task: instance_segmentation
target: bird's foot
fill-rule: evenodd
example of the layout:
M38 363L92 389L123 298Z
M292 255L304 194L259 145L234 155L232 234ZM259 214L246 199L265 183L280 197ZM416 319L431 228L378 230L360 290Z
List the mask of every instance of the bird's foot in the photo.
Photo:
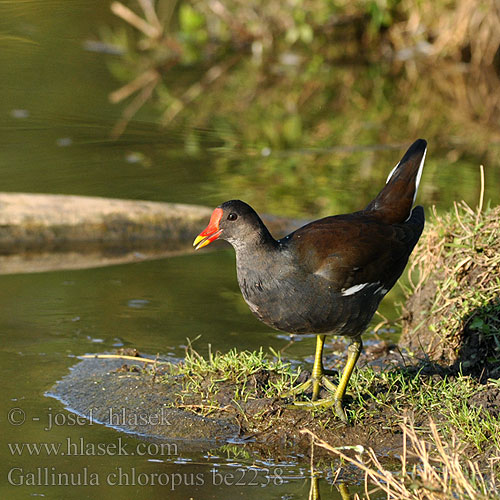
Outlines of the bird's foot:
M323 375L337 374L336 372L328 370L324 370L323 374L319 376L311 378L288 391L280 395L284 398L297 395L306 391L311 385L313 389L312 400L306 401L295 401L287 406L287 408L298 409L306 408L311 409L326 409L333 406L336 414L342 422L347 423L347 417L343 408L341 399L338 394L338 387ZM322 386L334 394L330 397L318 399L319 391Z
M347 424L348 420L344 409L341 400L340 400L334 396L330 398L319 399L312 401L295 401L285 407L292 409L327 409L333 406L336 415L343 423Z
M330 370L324 370L323 374L318 377L312 377L300 384L294 387L288 391L279 395L284 398L297 395L302 393L306 391L312 384L313 388L313 393L318 392L321 386L335 393L338 387L323 375L337 375L337 372Z
M347 417L342 405L342 395L339 394L339 388L328 379L325 375L332 375L337 373L331 370L323 370L322 374L314 376L286 392L280 395L284 398L294 396L306 392L312 385L312 399L307 401L295 401L287 406L287 408L298 409L308 408L309 409L325 409L333 407L336 414L343 423L348 423ZM333 393L331 397L319 399L318 398L321 387L325 388Z

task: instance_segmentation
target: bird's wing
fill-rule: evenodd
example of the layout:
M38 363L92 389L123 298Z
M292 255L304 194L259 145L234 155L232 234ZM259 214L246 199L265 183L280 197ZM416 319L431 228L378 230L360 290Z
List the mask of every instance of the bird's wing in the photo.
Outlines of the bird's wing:
M366 284L377 284L390 288L404 269L409 255L421 231L412 223L387 225L373 218L364 216L359 213L346 216L327 217L303 227L291 235L291 242L301 263L309 273L313 273L329 281L332 287L338 291L355 290Z

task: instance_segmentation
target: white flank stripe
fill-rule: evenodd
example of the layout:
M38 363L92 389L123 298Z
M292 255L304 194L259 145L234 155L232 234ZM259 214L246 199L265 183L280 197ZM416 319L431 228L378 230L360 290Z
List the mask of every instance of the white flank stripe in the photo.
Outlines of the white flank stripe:
M363 283L365 284L361 284L355 285L347 289L343 289L342 288L341 293L343 296L347 296L352 295L358 292L367 286L371 284L369 283Z
M376 289L374 293L376 294L379 293L383 295L385 295L388 291L388 289L384 288L383 284Z

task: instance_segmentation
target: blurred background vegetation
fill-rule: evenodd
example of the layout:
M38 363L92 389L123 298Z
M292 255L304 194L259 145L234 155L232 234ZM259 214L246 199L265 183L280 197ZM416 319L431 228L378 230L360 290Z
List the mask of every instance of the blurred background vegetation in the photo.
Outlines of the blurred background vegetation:
M352 190L342 189L349 183L363 201L373 194L373 183L381 184L403 148L419 136L427 139L431 146L422 201L450 206L452 200L464 197L474 204L478 194L469 187L477 183L479 163L486 164L488 196L497 204L500 185L500 85L500 7L497 0L448 0L412 2L403 0L159 0L133 0L110 4L118 23L102 27L100 37L107 52L109 69L123 85L109 95L112 102L122 107L122 116L112 131L117 138L141 108L154 106L157 122L163 127L185 129L185 151L194 156L214 152L213 169L222 185L265 210L293 215L326 214L360 207ZM380 158L387 162L386 168L380 168Z

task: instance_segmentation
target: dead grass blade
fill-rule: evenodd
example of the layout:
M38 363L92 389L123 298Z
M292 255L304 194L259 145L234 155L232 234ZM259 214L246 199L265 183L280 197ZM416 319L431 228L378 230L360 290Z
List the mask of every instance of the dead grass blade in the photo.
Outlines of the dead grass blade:
M430 419L429 424L430 433L425 436L419 435L413 423L406 416L401 426L404 437L404 445L401 460L401 470L396 473L385 468L371 448L363 454L357 454L353 457L348 455L340 448L333 447L309 430L304 429L299 432L310 435L313 445L324 448L365 473L365 496L369 500L374 491L383 491L389 500L448 500L461 499L490 500L500 495L500 479L496 477L493 468L487 473L481 471L478 464L466 459L461 448L456 445L456 440L452 437L450 442L445 442L434 422ZM368 488L368 483L375 485L376 489L370 492Z

